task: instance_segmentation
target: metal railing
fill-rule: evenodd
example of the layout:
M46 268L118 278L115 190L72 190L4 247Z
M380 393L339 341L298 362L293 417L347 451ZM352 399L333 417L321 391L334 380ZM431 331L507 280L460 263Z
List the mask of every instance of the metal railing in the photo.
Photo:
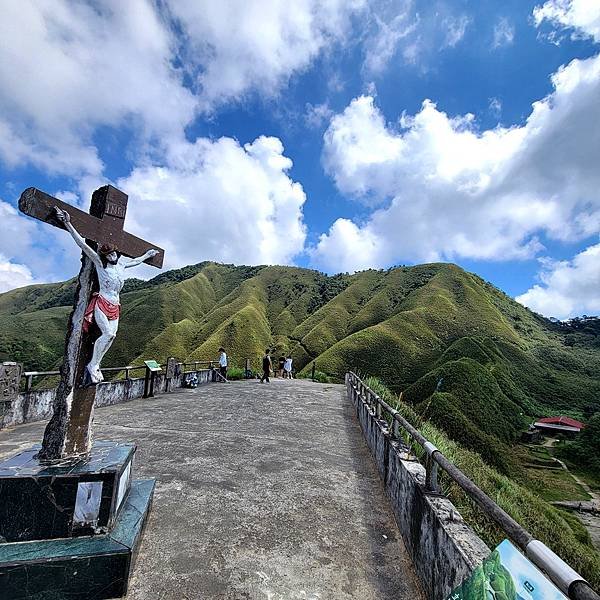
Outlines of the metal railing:
M600 600L600 596L593 590L587 581L542 542L536 539L497 504L446 457L397 411L374 392L353 372L347 372L346 379L348 393L353 395L352 400L360 399L367 405L375 417L382 420L385 413L391 424L390 433L395 439L402 441L401 430L407 433L411 439L418 443L425 452L426 492L440 494L437 469L441 468L505 533L525 554L536 566L544 571L563 593L575 600Z
M31 391L33 386L34 377L60 376L60 370L54 370L52 371L27 371L22 373L21 378L25 380L23 390L27 392ZM128 366L116 367L105 367L101 368L102 373L111 373L125 371L125 379L131 379L130 371L139 370L146 370L146 365L137 366L127 365Z
M178 363L180 367L183 374L195 372L204 368L208 369L212 369L216 368L219 364L218 359L216 360L200 361L182 362ZM191 369L187 370L186 371L187 367L194 367Z
M202 360L186 362L178 362L179 369L183 375L205 369L216 369L219 365L218 359L213 360ZM54 376L60 376L60 370L53 370L51 371L26 371L21 374L21 379L24 380L23 391L29 392L33 389L34 378ZM126 380L131 379L131 371L144 370L148 367L144 365L126 365L128 366L110 367L101 367L102 373L112 373L124 371ZM230 365L234 363L235 359L229 358ZM247 369L249 359L245 359L245 364ZM164 365L168 361L164 361Z

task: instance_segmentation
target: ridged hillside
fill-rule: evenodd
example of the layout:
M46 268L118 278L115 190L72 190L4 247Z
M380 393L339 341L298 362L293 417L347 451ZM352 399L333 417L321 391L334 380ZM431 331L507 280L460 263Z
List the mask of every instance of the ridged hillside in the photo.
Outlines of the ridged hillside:
M452 264L429 264L330 277L316 271L290 267L241 267L207 262L162 274L150 281L128 280L122 294L123 313L119 333L104 366L131 364L150 358L212 359L222 344L235 359L251 358L255 367L265 347L275 348L276 356L291 353L297 370L309 370L314 361L317 370L339 379L349 367L379 378L457 440L466 434L467 444L504 472L512 468L508 447L530 417L556 411L580 417L583 408L600 397L600 332L595 320L588 326L570 326L554 323L527 310L490 284ZM59 366L64 345L64 328L73 292L73 281L63 283L31 286L0 294L0 359L22 361L28 369L50 369Z

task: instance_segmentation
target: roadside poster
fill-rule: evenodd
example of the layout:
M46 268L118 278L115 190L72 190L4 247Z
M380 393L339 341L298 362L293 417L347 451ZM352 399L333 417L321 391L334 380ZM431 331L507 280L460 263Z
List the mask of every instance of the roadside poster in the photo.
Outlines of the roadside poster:
M474 571L470 577L454 590L447 600L566 600L567 598L559 589L508 540L504 540L478 568Z

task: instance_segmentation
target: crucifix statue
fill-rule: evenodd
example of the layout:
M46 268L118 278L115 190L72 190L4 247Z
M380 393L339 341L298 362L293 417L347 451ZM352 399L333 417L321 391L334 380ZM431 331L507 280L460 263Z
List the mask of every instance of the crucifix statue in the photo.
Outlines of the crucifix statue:
M112 186L105 186L93 192L90 215L34 188L29 188L23 192L19 201L19 209L28 215L68 231L82 251L82 264L78 279L73 310L68 325L64 360L61 369L61 378L54 403L53 415L46 428L39 458L47 461L86 455L91 447L91 427L96 386L103 378L100 368L101 361L113 342L117 331L120 313L119 295L124 283L124 269L144 263L161 268L165 252L124 231L123 227L127 205L127 195ZM121 254L134 260L120 260Z

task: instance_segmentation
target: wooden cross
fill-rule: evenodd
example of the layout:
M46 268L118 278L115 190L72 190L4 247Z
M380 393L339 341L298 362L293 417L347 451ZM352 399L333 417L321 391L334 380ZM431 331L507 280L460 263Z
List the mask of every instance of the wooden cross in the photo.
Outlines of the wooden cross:
M93 351L94 337L89 333L83 333L82 326L84 313L92 293L98 288L95 269L90 259L83 252L73 308L68 323L64 358L61 370L61 378L53 405L53 415L46 428L39 458L47 461L81 456L87 454L91 448L91 428L96 386L83 386L84 369ZM108 184L93 193L89 214L34 188L28 188L22 194L19 201L19 208L23 213L60 228L65 228L62 222L57 219L55 205L69 213L73 225L92 248L102 244L114 244L122 254L133 258L142 255L151 248L157 249L159 253L145 262L159 268L163 265L164 251L149 243L123 230L128 195Z

